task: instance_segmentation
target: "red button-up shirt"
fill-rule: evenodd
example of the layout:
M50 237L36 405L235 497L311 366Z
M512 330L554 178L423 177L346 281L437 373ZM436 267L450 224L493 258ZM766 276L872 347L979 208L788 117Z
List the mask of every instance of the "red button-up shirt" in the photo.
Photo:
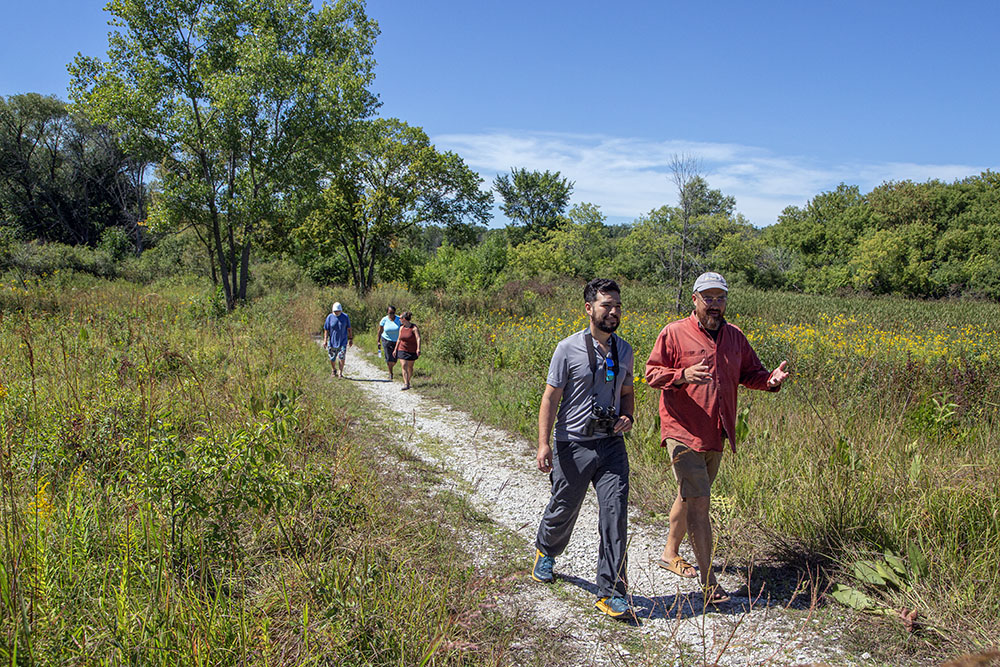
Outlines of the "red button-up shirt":
M754 389L777 391L766 386L771 372L764 368L743 332L734 325L724 321L716 342L692 313L690 317L667 324L657 338L646 366L645 376L649 386L662 390L660 401L661 443L668 438L680 441L697 451L723 451L722 438L726 433L734 452L734 440L738 384ZM687 383L677 386L672 383L681 378L685 368L699 364L704 359L713 378L710 383L701 385Z

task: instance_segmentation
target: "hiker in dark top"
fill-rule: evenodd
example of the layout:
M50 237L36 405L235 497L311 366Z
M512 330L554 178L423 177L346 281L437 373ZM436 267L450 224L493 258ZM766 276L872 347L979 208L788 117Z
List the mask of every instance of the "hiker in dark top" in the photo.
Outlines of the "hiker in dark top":
M404 311L401 316L401 324L395 349L396 356L401 364L404 384L401 390L408 390L411 386L411 382L415 360L419 357L421 341L418 327L411 320L413 314L409 311Z

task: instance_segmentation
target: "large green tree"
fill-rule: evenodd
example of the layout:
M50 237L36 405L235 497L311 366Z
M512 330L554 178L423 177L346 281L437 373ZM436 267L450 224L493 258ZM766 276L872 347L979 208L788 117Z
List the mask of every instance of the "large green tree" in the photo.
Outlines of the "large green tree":
M338 161L343 136L352 124L369 115L377 103L368 88L373 78L372 51L378 28L365 14L361 1L343 0L314 9L310 0L111 0L107 7L116 30L109 35L108 61L79 56L71 67L73 100L136 146L156 149L160 154L161 197L154 202L154 218L166 226L192 225L212 250L229 310L246 297L251 251L264 224L288 214L284 207L297 190L317 187L321 167Z
M510 237L515 244L523 240L543 240L548 232L558 228L566 221L564 214L569 203L574 183L560 176L559 172L541 171L529 171L523 168L511 168L511 174L498 175L494 180L494 188L502 200L500 207L503 212L513 222Z
M352 135L347 156L341 165L331 176L321 198L321 204L295 232L302 255L322 258L339 254L348 265L352 281L359 292L367 291L375 282L377 264L402 253L408 233L419 225L432 222L458 231L473 223L484 224L489 220L492 194L481 189L482 179L454 153L437 151L423 131L396 119L377 119L360 125Z

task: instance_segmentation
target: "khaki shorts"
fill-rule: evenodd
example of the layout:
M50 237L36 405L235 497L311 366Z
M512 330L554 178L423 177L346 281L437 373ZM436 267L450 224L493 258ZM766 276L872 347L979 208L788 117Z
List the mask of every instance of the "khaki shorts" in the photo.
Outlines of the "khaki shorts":
M699 497L709 497L711 486L717 476L724 451L713 451L701 452L693 450L685 444L673 439L667 438L664 443L671 455L673 469L680 486L680 494L682 498Z

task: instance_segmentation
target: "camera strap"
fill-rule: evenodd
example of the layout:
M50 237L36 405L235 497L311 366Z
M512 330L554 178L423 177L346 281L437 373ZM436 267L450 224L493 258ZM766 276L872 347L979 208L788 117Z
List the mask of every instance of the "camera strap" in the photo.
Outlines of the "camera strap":
M588 352L589 364L591 373L592 389L591 395L592 403L596 404L598 382L597 377L597 358L593 337L589 330L585 334L585 342ZM610 337L611 354L614 366L613 406L617 411L619 398L618 391L620 379L623 374L620 368L616 341L616 337L613 333Z

